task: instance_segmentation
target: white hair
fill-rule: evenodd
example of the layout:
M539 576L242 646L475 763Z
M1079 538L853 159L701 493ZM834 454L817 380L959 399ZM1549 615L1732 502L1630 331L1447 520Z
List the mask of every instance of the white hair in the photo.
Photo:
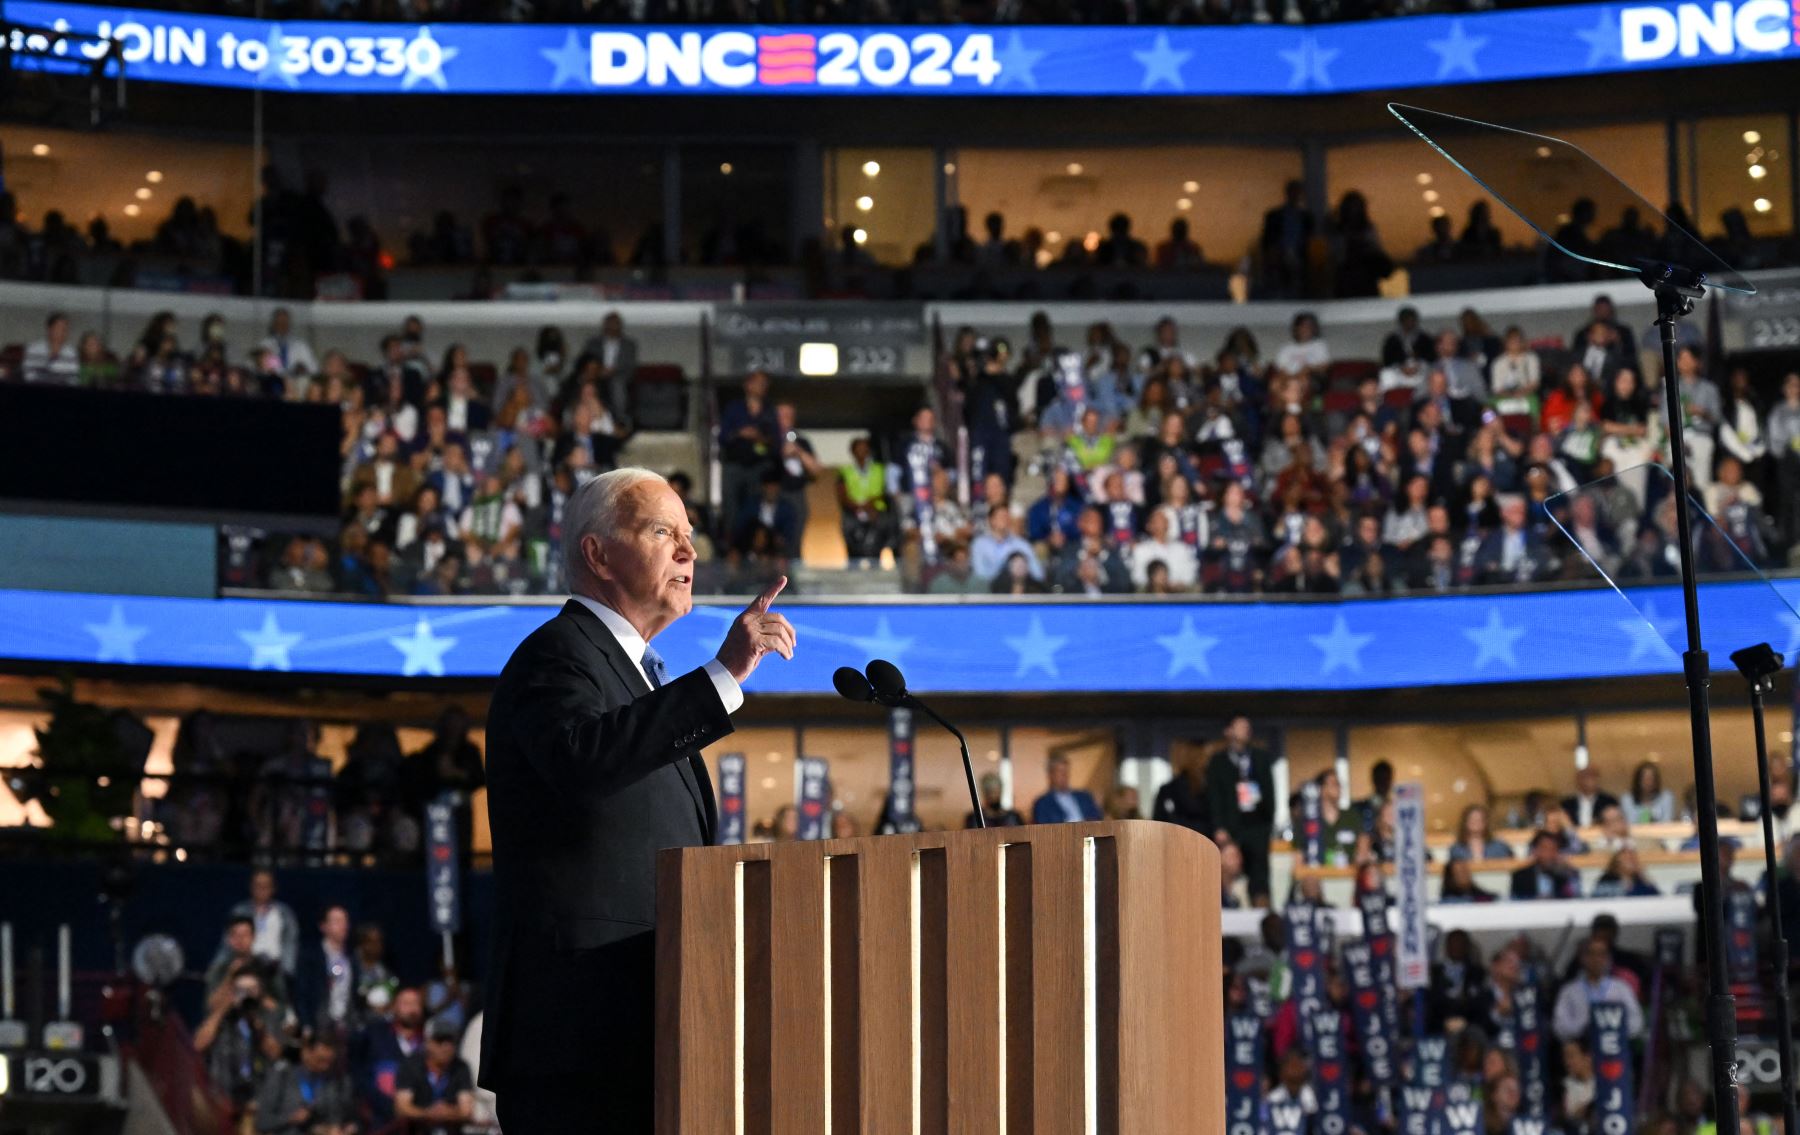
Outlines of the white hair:
M667 484L665 476L641 467L622 467L597 475L576 488L565 505L562 545L563 564L567 584L573 589L577 581L589 574L581 545L586 536L593 535L605 539L617 535L620 507L626 495L637 486L648 483Z

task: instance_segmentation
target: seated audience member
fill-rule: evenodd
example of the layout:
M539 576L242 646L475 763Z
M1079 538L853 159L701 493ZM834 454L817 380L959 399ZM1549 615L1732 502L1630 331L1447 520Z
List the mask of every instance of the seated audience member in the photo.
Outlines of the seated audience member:
M1465 1024L1475 1021L1480 1010L1486 973L1472 939L1466 930L1455 929L1444 936L1442 960L1432 965L1429 1005L1434 1026L1440 1029L1460 1030Z
M1513 873L1511 881L1511 898L1516 899L1566 899L1580 897L1579 875L1564 862L1562 850L1556 835L1550 831L1541 829L1533 835L1531 846L1531 862Z
M990 772L983 775L979 781L983 808L983 818L987 827L1003 827L1020 826L1026 823L1020 813L1004 804L1004 782L999 774ZM971 811L965 818L965 828L975 828L979 826L975 813Z
M356 1102L348 1079L338 1067L338 1042L330 1032L319 1032L302 1040L298 1060L281 1060L270 1069L257 1096L255 1130L264 1135L353 1135L358 1131Z
M387 1016L377 1016L354 1038L349 1055L349 1064L358 1095L377 1127L385 1125L395 1118L395 1095L402 1066L423 1049L425 1019L423 998L418 988L404 987L394 992Z
M21 376L25 382L76 385L80 379L81 362L70 333L70 319L64 312L54 312L46 318L44 338L33 342L26 348L21 367Z
M1451 845L1449 853L1452 859L1484 860L1489 859L1513 859L1512 848L1494 837L1489 832L1489 814L1485 805L1471 804L1465 808L1460 821L1455 842Z
M1621 848L1614 853L1605 871L1596 882L1592 894L1596 898L1656 896L1662 892L1645 877L1637 851L1631 846Z
M409 1131L423 1135L457 1135L472 1116L474 1085L470 1068L457 1054L458 1030L452 1023L437 1021L427 1028L424 1049L415 1053L403 1063L397 1076L394 1097L394 1115L406 1122Z
M1453 858L1445 862L1439 899L1443 903L1484 903L1496 901L1497 895L1483 888L1475 881L1471 860L1466 858Z
M1592 764L1578 770L1576 774L1576 794L1562 798L1562 807L1572 823L1580 829L1598 825L1601 813L1608 806L1618 806L1618 798L1600 788L1600 773Z
M1032 823L1045 823L1101 820L1103 815L1098 803L1088 790L1071 787L1071 765L1066 757L1058 755L1050 757L1047 764L1048 787L1033 805Z
M1614 975L1611 950L1602 938L1591 937L1583 943L1580 953L1581 975L1563 986L1556 999L1552 1021L1553 1031L1559 1040L1567 1041L1586 1036L1590 1028L1592 1006L1599 1004L1619 1004L1625 1009L1627 1033L1631 1038L1641 1037L1644 1025L1643 1012L1633 987Z

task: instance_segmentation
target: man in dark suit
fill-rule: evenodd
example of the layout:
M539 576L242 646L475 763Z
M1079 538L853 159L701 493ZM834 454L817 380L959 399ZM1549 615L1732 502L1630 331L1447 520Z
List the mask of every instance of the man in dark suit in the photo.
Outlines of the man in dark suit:
M1618 799L1600 787L1598 770L1590 765L1577 771L1576 776L1577 794L1563 798L1561 802L1563 810L1568 814L1571 823L1579 829L1598 825L1600 816L1607 807L1619 805Z
M1251 902L1266 901L1270 895L1269 850L1274 818L1275 791L1273 777L1273 758L1267 749L1253 746L1249 719L1239 715L1226 726L1223 744L1210 760L1205 775L1208 803L1214 824L1242 849Z
M509 1135L570 1135L581 1132L649 1132L653 1125L655 853L661 848L706 845L714 839L716 805L700 749L733 731L729 716L742 702L741 685L769 651L792 657L795 630L769 607L787 581L779 578L735 619L715 659L680 677L670 676L650 640L691 609L695 555L686 510L666 480L648 470L628 468L605 473L575 490L565 507L564 561L573 596L561 612L520 644L500 676L489 708L487 773L497 896L495 947L484 1018L480 1085L496 1093L499 1118Z
M360 983L360 966L349 943L350 920L346 907L333 903L326 908L319 922L320 940L301 946L295 978L294 1008L302 1030L319 1030L341 1038L355 1019L358 1007L356 991Z
M1514 872L1511 878L1510 895L1514 900L1580 898L1579 875L1564 862L1559 838L1550 831L1540 830L1534 835L1531 846L1532 863Z

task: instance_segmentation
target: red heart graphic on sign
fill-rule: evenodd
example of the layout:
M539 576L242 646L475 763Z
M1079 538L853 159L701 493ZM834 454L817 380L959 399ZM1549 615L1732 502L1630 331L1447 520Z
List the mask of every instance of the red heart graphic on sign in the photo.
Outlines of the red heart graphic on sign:
M1294 961L1297 968L1304 970L1312 968L1316 959L1315 952L1308 950L1304 950L1296 953Z
M1362 991L1358 994L1357 999L1359 1005L1365 1009L1371 1009L1375 1008L1379 1000L1379 995L1376 991L1371 989Z
M1248 1091L1254 1088L1256 1080L1256 1075L1254 1071L1249 1069L1241 1069L1234 1072L1233 1077L1234 1086L1243 1091Z
M1383 957L1388 954L1390 947L1389 939L1382 937L1374 940L1372 944L1374 954L1379 957Z
M1610 1080L1618 1080L1623 1076L1624 1070L1623 1062L1619 1060L1610 1060L1601 1062L1599 1069L1602 1078Z
M1341 1064L1333 1063L1325 1063L1320 1065L1319 1072L1322 1079L1326 1081L1335 1081L1341 1078L1342 1072Z
M1521 1039L1521 1045L1524 1050L1528 1052L1535 1052L1539 1045L1539 1038L1537 1033L1527 1033Z

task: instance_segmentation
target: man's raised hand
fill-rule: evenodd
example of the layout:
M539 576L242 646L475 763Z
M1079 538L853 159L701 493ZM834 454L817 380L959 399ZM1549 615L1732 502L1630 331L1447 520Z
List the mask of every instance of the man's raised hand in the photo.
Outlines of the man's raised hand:
M780 654L784 659L791 659L795 650L796 632L782 614L772 612L770 608L787 583L787 576L781 576L753 600L734 621L717 655L718 660L740 685L747 680L765 654L772 652Z

